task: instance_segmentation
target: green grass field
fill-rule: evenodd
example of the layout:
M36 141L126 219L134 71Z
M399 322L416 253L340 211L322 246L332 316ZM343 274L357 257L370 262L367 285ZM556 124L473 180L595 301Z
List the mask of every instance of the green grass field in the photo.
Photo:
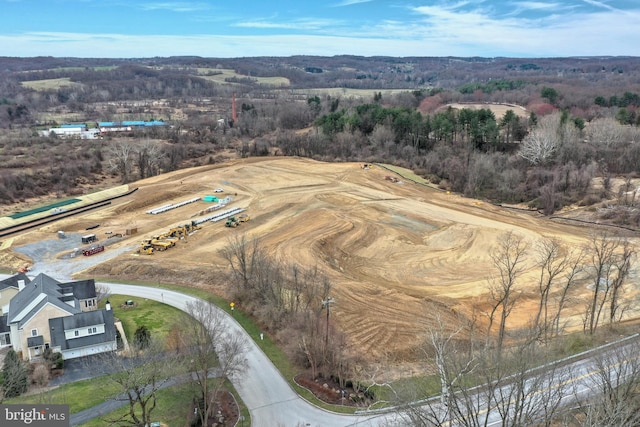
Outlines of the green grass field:
M244 79L248 78L254 80L259 84L280 87L291 85L289 79L282 77L256 77L239 74L231 69L205 68L197 68L199 76L211 81L221 84L233 84L226 81L226 79L231 78Z
M423 178L415 174L412 170L404 168L397 166L386 164L380 164L379 166L383 167L388 170L396 173L405 179L418 183L423 184L428 184L429 182Z
M67 87L74 86L80 87L83 85L71 81L70 78L59 78L55 79L49 79L29 81L23 81L21 85L37 91L43 91L53 89L59 89L63 87Z

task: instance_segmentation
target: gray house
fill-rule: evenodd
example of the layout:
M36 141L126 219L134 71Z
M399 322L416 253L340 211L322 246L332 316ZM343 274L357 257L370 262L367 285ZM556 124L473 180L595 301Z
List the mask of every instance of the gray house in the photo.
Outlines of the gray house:
M9 329L9 341L15 351L22 355L23 359L28 360L39 358L47 347L62 353L64 360L83 356L117 350L113 311L109 307L97 310L97 299L94 280L87 280L62 283L44 274L39 274L13 297L10 302L6 323Z
M19 273L0 281L0 315L3 315L7 313L10 300L28 283L31 281L25 273Z

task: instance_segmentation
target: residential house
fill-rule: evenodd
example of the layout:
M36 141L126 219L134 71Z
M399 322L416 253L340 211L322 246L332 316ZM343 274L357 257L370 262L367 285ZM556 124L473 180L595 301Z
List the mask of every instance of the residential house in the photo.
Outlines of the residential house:
M9 309L10 300L31 280L23 273L19 273L0 281L0 348L11 346L10 329L7 322L8 318L7 314Z
M10 342L16 352L21 353L24 360L32 360L41 356L43 351L48 348L62 353L64 359L68 359L115 350L117 346L113 312L109 305L104 309L97 309L97 298L94 280L87 280L62 283L44 274L39 274L11 299L6 323L10 330Z
M19 273L4 280L0 280L0 316L6 314L7 314L10 300L28 283L31 281L25 273Z

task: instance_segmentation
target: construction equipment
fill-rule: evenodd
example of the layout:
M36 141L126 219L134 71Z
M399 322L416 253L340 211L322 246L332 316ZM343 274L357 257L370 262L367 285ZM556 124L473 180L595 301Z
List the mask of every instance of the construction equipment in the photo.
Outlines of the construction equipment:
M201 227L196 221L191 221L191 222L189 225L188 223L184 225L184 226L188 233L191 233L202 228Z
M225 223L225 226L234 228L238 226L240 223L236 220L235 216L230 216Z
M247 214L240 214L237 220L239 223L248 222L250 220L250 216Z
M175 240L154 238L149 242L151 246L152 246L154 250L163 251L175 246Z
M144 239L139 247L137 253L152 254L157 251L164 251L175 246L180 239L186 239L190 233L201 228L194 220L190 223L176 226L170 229L166 232L162 233L151 238Z
M143 254L152 255L154 251L153 246L149 243L145 243L143 242L138 250L139 255L140 254Z
M188 231L185 226L178 226L171 229L170 229L168 233L166 233L164 237L178 238L179 239L187 236L188 235Z
M87 249L83 249L81 253L85 256L90 256L100 252L104 251L105 247L103 245L99 245L97 246L93 246Z

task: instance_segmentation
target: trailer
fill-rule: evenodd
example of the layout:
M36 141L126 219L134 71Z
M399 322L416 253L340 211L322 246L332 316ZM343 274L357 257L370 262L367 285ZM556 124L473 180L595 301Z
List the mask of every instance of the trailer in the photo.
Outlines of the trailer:
M86 244L91 243L98 240L96 235L94 234L90 234L82 236L81 240L83 244Z
M100 252L104 251L105 247L102 245L98 245L100 246L93 246L87 249L83 249L81 253L85 256L90 256Z

